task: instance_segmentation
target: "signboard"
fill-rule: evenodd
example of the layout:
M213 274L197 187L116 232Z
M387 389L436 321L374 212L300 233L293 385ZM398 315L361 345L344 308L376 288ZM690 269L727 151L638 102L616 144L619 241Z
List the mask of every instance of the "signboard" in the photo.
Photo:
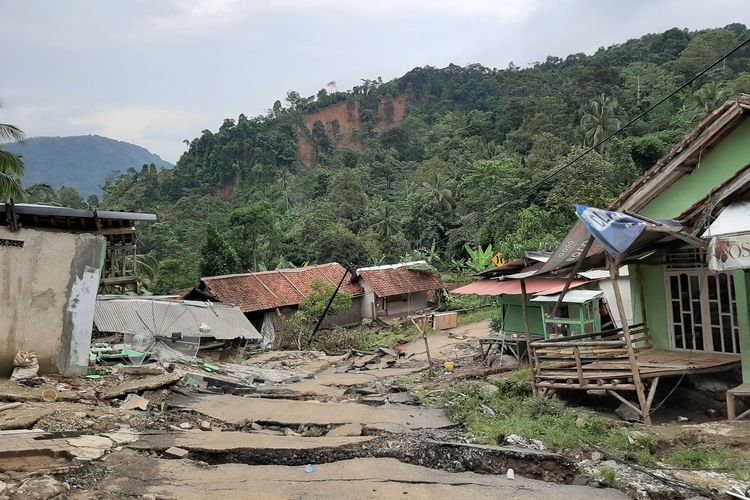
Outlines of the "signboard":
M619 212L604 210L596 208L578 205L576 209L576 214L589 231L605 248L608 253L616 258L624 254L632 245L646 228L648 223L638 218Z
M742 234L718 236L711 238L708 251L708 266L711 271L728 271L742 269L750 269L750 233Z
M503 256L500 252L498 252L492 257L491 262L498 268L504 265L506 262Z
M542 274L556 269L560 269L574 264L579 258L585 249L590 236L585 226L578 221L553 253L541 269L538 274ZM589 256L601 251L601 247L596 248L596 244L589 250Z

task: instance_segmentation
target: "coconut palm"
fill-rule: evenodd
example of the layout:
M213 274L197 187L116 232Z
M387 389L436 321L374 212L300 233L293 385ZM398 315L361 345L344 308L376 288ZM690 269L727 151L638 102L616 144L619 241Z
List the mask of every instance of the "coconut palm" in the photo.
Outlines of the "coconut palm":
M597 144L621 127L621 122L617 114L618 102L614 99L602 94L584 107L580 123L584 132L584 143L588 146L593 146ZM598 148L599 152L603 152L604 148L604 144L600 144Z
M439 174L434 174L430 179L422 183L422 191L428 196L434 199L442 206L451 211L455 205L455 200L451 190Z
M387 206L383 209L382 216L378 218L381 219L371 227L384 239L388 239L401 229L401 225L394 215L389 210Z
M21 199L24 197L21 182L24 172L23 160L17 155L0 149L0 201L5 201L11 199ZM25 135L21 130L14 126L9 124L0 124L0 143L20 141L24 139Z

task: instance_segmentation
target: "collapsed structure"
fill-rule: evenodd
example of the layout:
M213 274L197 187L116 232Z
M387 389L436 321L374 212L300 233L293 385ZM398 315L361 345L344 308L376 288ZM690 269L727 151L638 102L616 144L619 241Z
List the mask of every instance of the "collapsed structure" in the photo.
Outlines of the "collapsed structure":
M12 361L17 351L26 350L35 352L42 372L54 372L70 375L86 374L96 298L102 276L108 277L111 285L132 283L137 279L134 274L136 268L134 246L126 256L120 252L122 234L134 235L136 222L157 220L152 214L87 210L25 204L3 204L0 208L0 374L7 375L12 371Z

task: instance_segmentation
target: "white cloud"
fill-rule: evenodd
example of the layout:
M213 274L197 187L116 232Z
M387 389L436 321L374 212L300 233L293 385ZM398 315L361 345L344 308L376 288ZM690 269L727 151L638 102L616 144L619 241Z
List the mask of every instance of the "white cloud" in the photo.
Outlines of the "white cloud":
M184 148L182 139L192 139L201 128L205 128L206 118L200 115L181 110L173 109L141 107L103 109L68 119L70 124L78 128L84 128L93 133L143 146L152 151L161 154L169 161L175 161Z

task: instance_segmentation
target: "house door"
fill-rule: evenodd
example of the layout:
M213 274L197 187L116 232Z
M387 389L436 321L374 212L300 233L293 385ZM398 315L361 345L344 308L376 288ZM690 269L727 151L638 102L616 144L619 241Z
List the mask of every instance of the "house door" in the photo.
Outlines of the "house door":
M739 353L739 332L736 313L736 301L732 274L726 273L712 274L705 268L667 270L669 298L670 341L672 348L680 349L735 353Z

